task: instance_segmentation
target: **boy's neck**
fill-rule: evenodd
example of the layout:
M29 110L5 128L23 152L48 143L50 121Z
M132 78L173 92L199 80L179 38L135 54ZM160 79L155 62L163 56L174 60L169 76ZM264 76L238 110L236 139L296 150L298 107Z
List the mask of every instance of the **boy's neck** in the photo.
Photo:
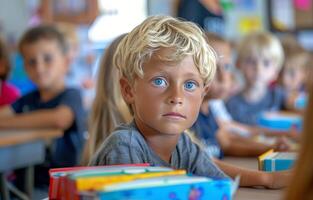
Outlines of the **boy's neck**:
M153 136L144 136L148 144L153 150L160 158L168 163L170 163L172 153L176 147L179 137L174 136L170 135L158 135Z
M41 101L46 102L52 99L58 95L62 92L63 92L65 88L65 84L59 84L57 87L44 89L39 89L40 97Z
M243 91L243 95L247 102L252 102L252 103L261 101L264 96L265 95L267 91L267 87L265 86L252 86L250 87L246 87Z
M162 133L157 133L153 130L147 130L145 131L141 130L140 122L138 122L135 118L135 122L138 129L145 139L147 143L158 156L163 160L169 163L170 163L171 156L178 142L180 135L174 135Z

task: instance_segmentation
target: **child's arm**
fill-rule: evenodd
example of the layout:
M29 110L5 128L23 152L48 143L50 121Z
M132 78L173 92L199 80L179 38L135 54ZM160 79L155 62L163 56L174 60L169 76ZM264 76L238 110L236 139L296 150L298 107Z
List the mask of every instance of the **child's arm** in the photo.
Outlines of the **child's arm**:
M41 110L25 113L13 115L0 116L0 129L21 128L58 128L64 130L70 127L74 120L74 113L68 106L62 105L52 109L47 109ZM6 108L4 112L9 112Z
M15 113L11 107L12 106L2 106L4 107L0 107L0 117L1 121L3 119L1 118L8 117L14 116Z
M258 142L250 138L247 138L235 135L227 132L226 130L220 129L217 134L217 139L221 145L221 149L223 150L226 155L235 156L258 156L270 149L283 150L287 150L288 146L287 142L283 143L283 140L277 142L272 145L269 145Z
M277 189L282 188L288 186L288 183L291 175L291 171L287 171L275 172L270 173L261 171L246 169L235 166L224 162L217 159L213 159L216 165L222 170L229 176L234 179L237 175L241 175L240 182L240 186L243 187L252 187L261 186L272 189Z

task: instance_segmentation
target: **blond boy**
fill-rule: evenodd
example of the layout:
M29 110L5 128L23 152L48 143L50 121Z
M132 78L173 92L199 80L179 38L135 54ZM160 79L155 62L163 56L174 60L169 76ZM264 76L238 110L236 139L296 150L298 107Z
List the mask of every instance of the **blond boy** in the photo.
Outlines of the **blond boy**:
M91 162L92 165L101 165L131 163L148 163L159 166L166 166L181 169L185 169L190 173L206 176L227 177L199 147L192 143L189 137L183 132L195 122L203 98L208 89L208 84L215 74L215 54L206 42L200 29L192 23L180 21L171 17L156 16L148 18L125 37L120 43L115 54L114 60L122 75L120 81L122 95L133 112L134 120L132 124L119 126L103 144Z
M276 80L282 65L284 55L282 47L279 40L272 34L264 32L252 33L244 37L239 46L236 64L238 68L242 73L245 83L243 89L237 94L229 99L226 104L227 109L233 118L235 120L241 123L252 125L256 125L258 116L262 111L275 111L279 110L283 107L285 99L283 90L282 89L272 85Z
M123 97L132 110L134 120L131 124L119 126L104 142L91 161L89 165L100 165L142 163L150 163L151 165L172 167L178 169L184 169L189 173L212 177L228 177L213 163L216 162L229 176L234 177L238 174L242 175L241 186L247 186L262 185L267 187L278 188L286 185L286 175L277 173L272 174L247 170L232 166L219 161L214 161L183 132L196 121L203 98L208 90L208 86L214 75L216 68L215 54L207 43L201 30L193 23L181 21L171 17L161 16L152 16L147 19L128 34L120 43L114 56L115 65L119 68L121 75L120 83Z

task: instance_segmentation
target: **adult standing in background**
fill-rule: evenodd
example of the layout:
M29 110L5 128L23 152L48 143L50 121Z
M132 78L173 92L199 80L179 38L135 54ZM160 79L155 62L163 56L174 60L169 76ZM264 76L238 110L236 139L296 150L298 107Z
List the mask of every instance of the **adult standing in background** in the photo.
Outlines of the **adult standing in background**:
M224 35L225 29L224 16L223 18L222 10L220 5L219 0L180 0L178 4L178 7L177 16L196 23L204 29L209 32L213 32L219 35Z

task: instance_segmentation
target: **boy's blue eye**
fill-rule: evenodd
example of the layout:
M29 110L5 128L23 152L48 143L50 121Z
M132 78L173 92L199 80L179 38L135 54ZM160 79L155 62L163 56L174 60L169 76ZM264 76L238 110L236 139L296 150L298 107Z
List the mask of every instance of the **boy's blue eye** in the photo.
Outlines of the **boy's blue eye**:
M153 80L153 84L156 86L165 87L167 84L165 80L161 78L156 78Z
M196 89L197 85L195 82L191 81L187 81L186 83L185 81L184 88L187 90L192 91Z

